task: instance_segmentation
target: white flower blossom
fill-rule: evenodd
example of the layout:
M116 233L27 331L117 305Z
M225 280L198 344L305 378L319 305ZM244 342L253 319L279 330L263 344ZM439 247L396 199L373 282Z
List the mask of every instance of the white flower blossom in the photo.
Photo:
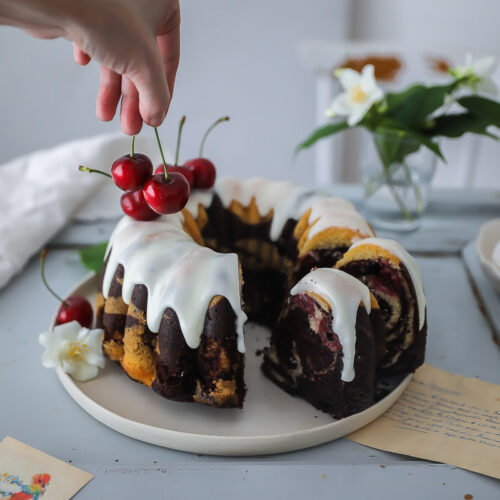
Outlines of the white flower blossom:
M377 84L374 75L374 65L365 65L361 73L350 69L345 69L337 70L336 74L344 91L335 98L326 113L330 117L345 116L350 127L357 125L363 118L373 104L382 99L384 94L382 90Z
M97 329L91 330L83 327L76 321L55 326L53 331L42 332L39 336L39 343L46 349L42 356L42 364L47 368L54 368L59 367L78 381L86 381L97 376L99 369L104 367L106 361L102 351L102 345L103 329Z
M497 61L495 57L490 55L475 59L473 57L471 53L466 53L465 64L462 66L460 65L454 68L449 72L456 78L470 78L470 86L477 92L494 95L498 95L498 88L496 84L492 79L492 75L497 66Z

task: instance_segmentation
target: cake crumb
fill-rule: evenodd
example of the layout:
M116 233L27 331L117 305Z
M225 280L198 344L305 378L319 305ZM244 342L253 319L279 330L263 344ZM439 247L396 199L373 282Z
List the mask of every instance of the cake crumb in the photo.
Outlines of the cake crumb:
M326 474L322 474L321 477L323 479L327 479L327 475Z
M386 466L384 465L380 465L380 468L386 468Z
M469 494L465 494L464 497L465 500L472 500L474 498L473 495Z

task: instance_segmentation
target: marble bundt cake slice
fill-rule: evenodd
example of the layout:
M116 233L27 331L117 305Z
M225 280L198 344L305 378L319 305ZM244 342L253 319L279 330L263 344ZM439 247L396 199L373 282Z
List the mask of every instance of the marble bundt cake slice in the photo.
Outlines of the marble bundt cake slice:
M380 364L380 371L387 374L408 373L415 371L424 361L427 328L426 315L426 303L418 265L412 256L397 242L380 238L367 238L353 245L338 263L336 267L352 275L366 284L379 303L386 327L386 346L387 352Z
M341 418L366 409L374 402L376 360L384 351L384 329L379 316L378 305L366 286L348 274L331 268L321 268L312 271L299 281L291 291L272 334L270 347L265 350L262 368L265 374L280 387L291 394L303 398L317 408L330 414L336 418Z

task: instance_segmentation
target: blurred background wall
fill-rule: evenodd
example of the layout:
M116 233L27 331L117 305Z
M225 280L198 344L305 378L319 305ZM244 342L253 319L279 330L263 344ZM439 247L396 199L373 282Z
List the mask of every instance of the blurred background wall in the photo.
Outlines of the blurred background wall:
M493 0L345 0L257 0L251 2L235 2L231 0L182 0L182 55L174 99L169 116L161 129L161 135L168 144L174 144L178 119L183 113L188 116L180 157L185 158L196 155L200 137L207 125L222 114L230 114L232 122L220 126L210 139L206 151L216 162L221 173L231 173L244 177L255 175L311 182L313 154L307 150L292 164L293 147L313 128L315 116L314 75L300 66L297 54L297 43L304 38L333 39L387 39L415 43L456 45L499 54L498 21L500 17L500 2ZM82 69L72 62L72 46L64 40L42 41L33 39L19 30L0 27L0 163L22 154L75 138L119 130L118 121L103 123L96 119L94 109L98 80L97 64ZM481 162L490 166L499 155L499 144L488 144L488 151ZM479 185L492 185L488 168ZM500 174L493 180L500 187ZM354 181L357 174L353 171L349 178Z

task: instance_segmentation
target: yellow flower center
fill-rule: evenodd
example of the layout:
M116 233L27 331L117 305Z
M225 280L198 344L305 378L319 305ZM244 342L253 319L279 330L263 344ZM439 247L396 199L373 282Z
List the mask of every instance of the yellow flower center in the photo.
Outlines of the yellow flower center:
M88 348L86 344L77 342L70 342L68 347L65 353L65 358L68 360L78 361L83 360L86 352L88 352Z
M358 84L354 86L349 90L349 98L352 102L356 104L360 104L366 100L367 95L360 84Z

